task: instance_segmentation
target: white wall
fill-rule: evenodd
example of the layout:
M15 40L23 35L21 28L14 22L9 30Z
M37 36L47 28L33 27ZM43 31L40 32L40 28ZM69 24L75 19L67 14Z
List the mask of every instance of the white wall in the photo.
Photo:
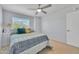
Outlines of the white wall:
M72 8L65 8L67 9L62 9L56 12L51 14L52 15L48 15L48 16L43 18L42 21L42 32L48 35L49 37L50 38L55 39L62 42L66 42L66 14L72 11Z
M0 5L0 47L1 49L1 45L2 37L1 39L2 35L2 7Z

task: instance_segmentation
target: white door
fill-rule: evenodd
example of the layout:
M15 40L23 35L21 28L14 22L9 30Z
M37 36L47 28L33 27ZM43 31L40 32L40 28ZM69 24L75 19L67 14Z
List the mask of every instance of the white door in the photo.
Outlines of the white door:
M67 23L66 21L67 25L67 43L73 46L78 47L79 47L79 11L75 11L77 12L74 12L67 14Z
M1 45L2 37L2 9L0 5L0 47L1 49Z

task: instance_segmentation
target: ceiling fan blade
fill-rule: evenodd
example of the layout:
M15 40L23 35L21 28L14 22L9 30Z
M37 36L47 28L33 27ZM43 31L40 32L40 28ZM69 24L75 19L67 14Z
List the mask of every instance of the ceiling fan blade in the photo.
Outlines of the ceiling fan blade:
M38 10L33 8L32 8L28 8L28 10Z
M47 12L42 10L43 13L46 14L47 14Z
M52 6L50 3L49 5L47 5L41 8L42 9L48 8Z

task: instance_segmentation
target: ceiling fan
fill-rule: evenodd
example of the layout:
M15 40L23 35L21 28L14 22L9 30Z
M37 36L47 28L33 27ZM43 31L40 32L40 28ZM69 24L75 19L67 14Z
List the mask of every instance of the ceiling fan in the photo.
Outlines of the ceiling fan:
M34 9L33 8L29 8L29 10L36 10L35 16L36 15L41 12L45 14L47 14L47 12L43 10L52 6L53 5L49 4L45 6L41 7L41 4L38 4L38 8Z

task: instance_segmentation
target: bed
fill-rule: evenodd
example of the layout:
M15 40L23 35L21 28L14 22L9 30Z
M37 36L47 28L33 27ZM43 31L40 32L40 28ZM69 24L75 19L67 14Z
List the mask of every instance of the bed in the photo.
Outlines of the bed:
M33 32L34 33L24 34L16 34L11 36L11 40L9 53L12 54L35 54L42 50L43 49L48 45L48 39L47 35L41 33Z

